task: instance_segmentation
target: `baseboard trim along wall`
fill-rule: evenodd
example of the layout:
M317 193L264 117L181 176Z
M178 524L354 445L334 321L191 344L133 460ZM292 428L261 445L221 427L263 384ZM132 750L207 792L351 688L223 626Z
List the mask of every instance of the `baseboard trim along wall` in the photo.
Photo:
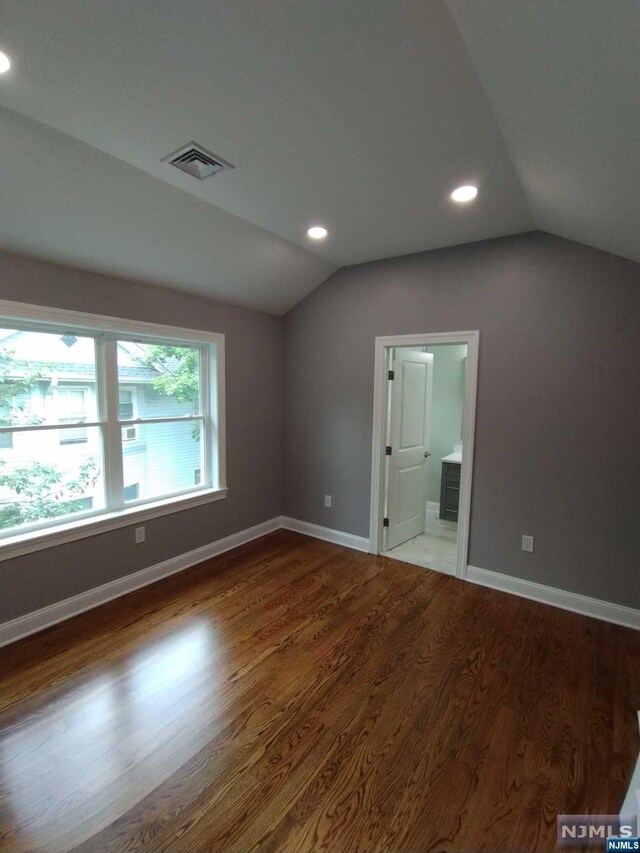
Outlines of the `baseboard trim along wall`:
M110 601L202 562L281 528L283 523L281 517L277 517L198 548L61 601L11 620L0 625L0 647L4 646Z
M467 569L466 580L476 584L563 609L638 630L640 630L640 610L578 594L469 565Z
M591 617L640 630L640 610L600 600L563 590L472 566L467 566L466 580L473 583ZM287 529L367 553L370 549L370 541L366 538L287 517L282 517L282 527Z
M369 552L370 548L370 539L362 537L292 518L288 517L282 517L282 528L307 535L312 537L337 544L360 551Z
M95 588L19 617L0 625L0 647L4 646L190 567L282 528L363 552L369 552L370 539L288 517L276 517L267 521ZM468 565L466 581L497 590L631 628L640 630L640 610L592 598Z

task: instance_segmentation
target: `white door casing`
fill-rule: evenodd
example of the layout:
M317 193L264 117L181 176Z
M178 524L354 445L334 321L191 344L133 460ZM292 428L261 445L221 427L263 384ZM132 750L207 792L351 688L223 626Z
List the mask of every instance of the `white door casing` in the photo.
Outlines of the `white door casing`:
M389 383L387 379L388 366L387 357L390 348L403 347L423 347L441 344L467 344L467 365L464 394L463 427L462 435L464 451L461 468L460 502L458 519L456 576L463 580L467 575L470 510L472 489L479 345L480 334L478 330L462 331L434 332L380 336L375 338L374 361L374 385L372 434L370 525L370 553L379 554L383 551L383 518L385 514L386 468L385 444L388 433L388 399Z
M385 532L385 548L390 549L424 532L426 497L426 464L430 449L429 427L433 378L433 354L407 349L399 348L394 350L392 368L395 378L391 380L389 430L387 446L391 446L391 454L387 458L387 493L386 516L389 520Z

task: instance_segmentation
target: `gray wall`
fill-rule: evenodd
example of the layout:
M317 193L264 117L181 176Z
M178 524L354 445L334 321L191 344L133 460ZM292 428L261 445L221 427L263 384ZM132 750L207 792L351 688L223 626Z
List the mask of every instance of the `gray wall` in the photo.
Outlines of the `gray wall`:
M103 276L0 252L0 298L225 333L226 341L227 462L229 493L227 499L147 522L147 543L135 546L132 526L0 563L0 623L177 555L279 515L281 511L282 320L271 316L158 287Z
M285 514L361 536L369 536L369 519L374 337L380 335L480 329L480 359L469 562L473 565L635 607L640 606L638 512L640 501L640 412L638 338L640 327L640 265L539 232L360 265L339 271L285 316L284 376L285 380L284 425ZM524 533L536 535L536 554L521 553L520 536ZM324 509L323 494L332 494L333 507Z
M640 502L640 365L636 347L640 322L640 265L544 234L529 234L342 269L288 314L284 322L285 431L282 450L282 320L162 288L97 275L0 252L0 298L223 332L227 342L227 413L229 498L147 523L147 543L135 547L130 527L0 563L0 621L4 621L272 518L282 512L281 473L286 472L284 511L291 516L364 536L368 536L374 339L376 335L480 328L480 367L470 551L471 564L635 607L640 606L637 509ZM521 533L536 535L536 554L528 555L519 550ZM323 494L332 494L333 508L324 509Z

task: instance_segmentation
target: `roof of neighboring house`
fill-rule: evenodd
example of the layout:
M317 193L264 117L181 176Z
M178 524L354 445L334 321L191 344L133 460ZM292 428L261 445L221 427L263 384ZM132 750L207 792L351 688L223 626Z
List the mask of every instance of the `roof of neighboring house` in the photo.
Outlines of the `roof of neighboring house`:
M76 379L95 378L94 345L91 337L74 336L71 344L66 343L63 335L11 329L0 329L0 345L8 354L13 363L11 373L17 378L36 372L42 373L42 379L53 375ZM120 378L138 382L150 382L163 371L140 363L145 351L131 342L118 341L118 371ZM0 366L6 362L0 349Z
M16 369L14 374L17 378L38 370L38 365L42 365L42 379L48 379L51 375L64 376L71 378L80 378L95 379L95 364L90 364L59 362L44 362L30 361L28 370ZM160 374L153 369L145 367L119 367L118 374L120 379L129 379L141 382L150 382Z

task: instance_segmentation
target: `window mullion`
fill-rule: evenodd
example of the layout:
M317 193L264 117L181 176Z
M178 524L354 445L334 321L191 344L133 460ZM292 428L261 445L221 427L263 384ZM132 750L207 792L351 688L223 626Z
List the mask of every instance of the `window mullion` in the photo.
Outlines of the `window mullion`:
M201 425L202 434L201 449L201 467L202 473L201 482L208 487L212 487L214 475L212 453L210 385L210 346L200 348L199 366L200 370L200 411L203 418Z
M207 346L207 355L209 374L206 390L209 419L209 430L211 445L211 452L209 456L212 474L212 485L216 488L226 488L226 457L225 444L226 440L225 423L225 391L224 387L225 365L224 345Z
M119 421L121 427L123 426L134 425L176 423L190 423L204 421L204 415L186 416L175 415L177 416L157 417L148 417L123 420Z
M118 419L118 379L117 346L116 337L104 333L100 338L98 344L99 391L98 398L100 417L105 423L103 430L103 444L105 475L105 497L108 508L122 506L124 502L123 460L122 453L121 428Z

